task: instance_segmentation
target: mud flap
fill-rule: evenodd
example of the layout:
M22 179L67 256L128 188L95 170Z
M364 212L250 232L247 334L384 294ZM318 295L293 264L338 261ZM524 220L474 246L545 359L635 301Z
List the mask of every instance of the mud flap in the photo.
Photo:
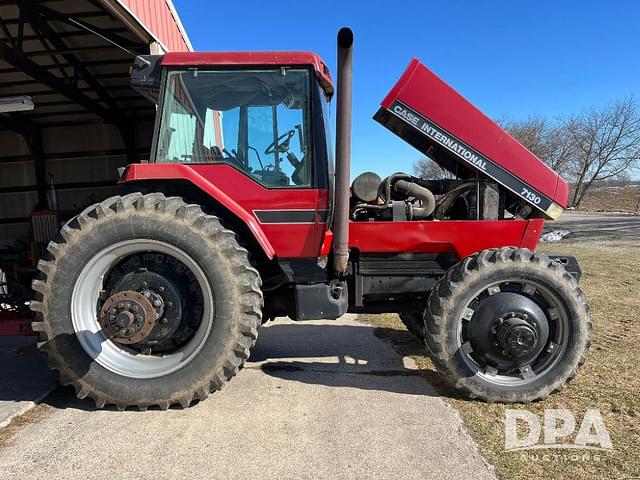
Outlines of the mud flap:
M551 259L564 266L568 273L570 273L575 279L578 283L580 280L582 275L582 271L578 263L577 259L573 256L569 255L557 254L547 254Z

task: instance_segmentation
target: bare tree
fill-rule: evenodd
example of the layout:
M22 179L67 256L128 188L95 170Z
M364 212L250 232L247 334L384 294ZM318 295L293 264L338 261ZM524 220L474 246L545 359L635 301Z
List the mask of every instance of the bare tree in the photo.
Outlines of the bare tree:
M441 167L434 161L427 157L425 157L416 161L413 166L413 172L417 177L436 180L454 178L454 176L446 170Z
M512 136L555 171L562 174L566 173L573 153L571 143L567 141L567 136L563 122L552 122L542 116L531 116L523 120L513 120L506 117L498 120L499 124Z
M634 169L640 167L640 106L634 97L630 96L601 108L593 108L564 119L551 120L540 116L532 116L523 120L514 120L504 117L497 121L505 130L550 167L572 183L571 205L579 207L585 195L591 188L606 184L621 184L628 183ZM426 156L414 164L414 173L424 178L442 179L453 177Z
M567 140L571 145L573 150L570 165L575 185L571 205L579 207L588 189L602 181L622 178L640 163L640 107L633 96L624 99L610 104L601 109L591 109L571 117L562 124L568 136Z

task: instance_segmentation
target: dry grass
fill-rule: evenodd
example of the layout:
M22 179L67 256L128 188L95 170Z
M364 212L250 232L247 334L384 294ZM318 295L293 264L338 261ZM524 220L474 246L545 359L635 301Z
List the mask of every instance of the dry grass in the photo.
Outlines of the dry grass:
M606 187L589 190L586 194L579 209L580 211L595 212L638 212L638 208L640 199L640 186L627 186L625 187Z
M504 451L504 409L515 407L502 404L490 404L462 399L442 382L430 361L425 355L423 345L406 331L396 315L367 315L360 318L377 326L378 335L391 341L404 354L414 358L427 378L460 412L470 432L480 446L482 453L495 466L500 477L507 479L553 478L562 479L607 479L640 478L640 457L637 449L640 445L640 362L640 319L638 315L640 308L640 244L636 238L631 242L627 239L585 244L563 243L559 245L545 246L542 250L574 254L585 272L581 284L590 302L594 328L592 345L588 359L575 380L562 391L542 402L514 408L524 408L542 417L545 408L567 408L575 415L578 426L587 408L596 408L600 410L612 439L614 451L593 456L588 460L575 460L570 456L577 451L557 450L547 452L559 457L535 458L521 452Z
M12 444L15 436L19 431L26 427L37 423L44 418L51 412L52 408L48 405L40 404L21 415L14 417L9 424L0 430L0 448L4 448Z

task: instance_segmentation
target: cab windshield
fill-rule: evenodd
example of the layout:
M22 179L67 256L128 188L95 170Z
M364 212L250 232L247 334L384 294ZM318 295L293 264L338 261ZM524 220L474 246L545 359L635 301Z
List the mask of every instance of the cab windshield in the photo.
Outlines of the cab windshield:
M238 169L267 187L307 187L311 185L313 159L310 138L310 76L308 70L281 68L270 70L203 71L199 70L169 71L167 80L156 152L156 162L190 163L226 163Z

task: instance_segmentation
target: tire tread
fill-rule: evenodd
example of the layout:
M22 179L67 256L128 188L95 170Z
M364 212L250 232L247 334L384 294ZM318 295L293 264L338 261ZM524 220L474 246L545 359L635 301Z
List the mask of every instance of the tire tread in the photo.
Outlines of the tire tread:
M485 250L465 258L449 269L434 287L428 299L425 320L425 344L437 369L447 381L469 398L477 398L489 402L528 403L546 398L551 394L559 391L576 376L578 369L586 362L586 355L591 343L592 322L589 315L589 308L585 295L574 278L562 266L543 253L535 253L527 249L510 247ZM533 265L537 268L550 271L558 281L563 282L571 288L584 313L583 321L579 323L586 339L572 368L562 376L536 391L506 392L502 390L488 388L476 383L472 377L460 376L455 359L456 347L451 345L447 335L451 320L446 314L451 310L453 298L465 290L472 278L483 272L507 264Z
M145 410L153 405L165 411L172 405L189 406L195 399L204 400L211 392L221 389L238 371L256 342L258 329L262 322L263 297L259 272L251 264L248 251L239 245L235 233L224 226L218 217L205 213L199 205L186 203L181 197L167 197L161 193L144 194L136 192L120 196L114 196L86 208L76 217L65 224L60 234L47 245L49 256L38 263L38 277L31 283L36 295L31 307L35 317L33 328L41 334L38 348L46 354L49 367L57 371L61 384L73 386L79 398L91 397L99 409L111 404L120 411L133 406ZM237 323L234 344L224 351L228 352L219 370L213 369L199 382L186 388L170 399L160 399L134 404L121 401L117 396L94 391L68 367L63 352L51 347L53 332L47 320L51 291L50 279L54 276L57 266L57 261L65 255L68 246L77 240L81 231L94 228L97 223L108 217L129 215L134 211L143 210L155 215L167 215L184 222L186 228L195 229L212 248L224 252L234 274L240 281L238 304L242 305L242 315Z

